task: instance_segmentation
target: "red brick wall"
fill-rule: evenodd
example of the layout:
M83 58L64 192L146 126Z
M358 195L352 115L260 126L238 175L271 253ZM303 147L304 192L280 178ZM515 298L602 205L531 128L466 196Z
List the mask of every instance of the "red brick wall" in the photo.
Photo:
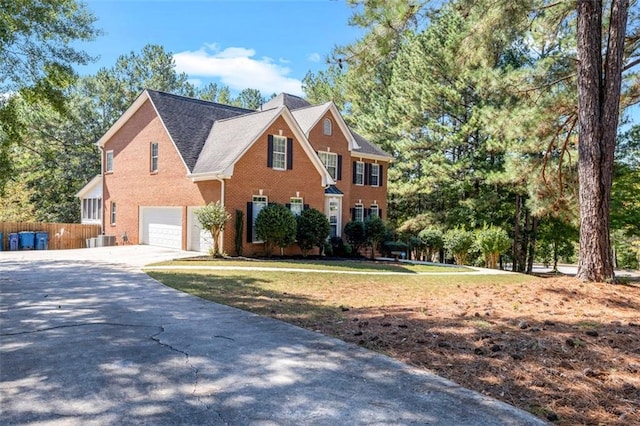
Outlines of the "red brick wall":
M262 195L268 197L268 203L288 204L291 197L296 197L298 192L304 203L323 212L324 208L324 191L321 176L309 158L283 118L279 117L259 138L235 165L233 177L225 182L225 206L232 217L225 228L224 249L227 253L235 255L235 221L236 209L244 212L243 240L243 255L263 254L264 250L263 244L248 243L246 238L247 228L247 202L251 202L254 195L259 195L262 188ZM293 170L276 170L267 167L268 134L279 135L293 139ZM284 254L295 254L299 252L298 247L294 245L286 250Z
M348 149L348 142L346 138L340 130L331 112L327 112L319 121L309 134L309 138L312 145L316 151L326 151L329 147L331 152L337 153L343 157L342 169L342 180L337 182L337 187L344 193L343 200L343 204L342 227L351 219L350 209L354 207L356 203L361 200L365 209L369 208L376 201L382 212L383 217L387 217L387 183L388 162L378 161L382 166L383 170L381 184L379 187L365 186L356 185L352 183L353 169L353 161L361 161L371 163L376 161L359 157L357 152L350 152ZM325 117L331 119L333 124L333 132L331 136L327 136L323 134L323 125Z
M113 173L104 174L104 212L105 224L104 231L106 235L115 235L120 243L122 234L126 231L131 244L139 244L139 206L183 206L183 248L186 248L187 218L186 207L201 205L220 199L220 183L216 181L194 183L186 177L187 169L149 101L147 101L114 135L104 146L104 151L114 150ZM150 142L157 142L159 146L158 172L150 173ZM110 225L111 201L116 201L117 220L115 225Z

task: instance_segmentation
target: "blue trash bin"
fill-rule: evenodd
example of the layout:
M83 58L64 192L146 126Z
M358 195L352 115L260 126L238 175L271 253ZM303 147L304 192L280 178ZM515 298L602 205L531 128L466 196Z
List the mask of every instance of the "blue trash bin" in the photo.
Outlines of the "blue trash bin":
M10 233L9 236L9 247L10 251L17 251L19 248L19 237L18 233Z
M0 232L0 251L4 250L3 249L3 234L4 233Z
M35 233L35 246L36 250L47 250L48 248L48 233L46 232L41 231Z
M22 250L33 250L35 247L35 233L32 231L24 231L19 233L19 248Z

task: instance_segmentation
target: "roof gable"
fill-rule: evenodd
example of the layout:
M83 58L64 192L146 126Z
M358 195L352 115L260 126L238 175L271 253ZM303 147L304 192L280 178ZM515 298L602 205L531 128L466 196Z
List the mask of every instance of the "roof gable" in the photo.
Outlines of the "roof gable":
M294 134L299 143L311 161L321 177L322 185L334 184L333 180L328 173L306 137L302 131L288 108L284 107L262 111L215 122L202 151L200 157L190 177L195 180L225 177L230 177L233 173L233 168L235 164L264 133L277 118L282 117Z
M208 136L215 121L253 112L252 110L220 104L152 90L146 88L132 104L100 139L97 145L102 146L142 107L146 101L150 101L154 109L188 170L192 171Z
M360 148L356 140L353 136L334 103L330 101L320 105L303 108L292 111L292 113L307 137L309 136L311 130L317 125L327 112L331 113L338 127L345 137L349 145L348 147L349 151Z
M189 171L193 171L205 143L215 122L237 116L251 113L251 110L194 99L151 90L147 90L156 110L184 161Z

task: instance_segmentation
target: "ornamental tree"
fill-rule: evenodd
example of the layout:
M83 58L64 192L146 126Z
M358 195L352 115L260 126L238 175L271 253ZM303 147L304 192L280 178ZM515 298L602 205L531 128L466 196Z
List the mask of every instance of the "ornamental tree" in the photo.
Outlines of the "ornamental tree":
M226 211L224 205L219 201L214 202L210 203L201 209L195 211L196 216L200 223L203 229L207 229L211 233L212 239L212 257L222 257L219 246L219 237L224 228L224 226L230 217L230 214Z

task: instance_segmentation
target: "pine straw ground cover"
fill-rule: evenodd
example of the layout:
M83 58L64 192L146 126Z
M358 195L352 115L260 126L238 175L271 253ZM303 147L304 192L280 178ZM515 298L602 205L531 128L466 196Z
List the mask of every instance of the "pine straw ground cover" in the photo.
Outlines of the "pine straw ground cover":
M232 271L149 271L150 275L168 285L204 298L282 320L381 352L415 366L429 370L469 388L514 405L560 425L591 424L621 425L640 424L640 284L585 284L570 277L533 277L520 275L470 276L425 276L409 272L401 276Z

